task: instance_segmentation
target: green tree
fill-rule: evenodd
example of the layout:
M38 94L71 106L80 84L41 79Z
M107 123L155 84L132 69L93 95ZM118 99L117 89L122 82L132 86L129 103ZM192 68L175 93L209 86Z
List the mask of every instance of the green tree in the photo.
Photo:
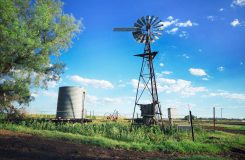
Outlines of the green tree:
M189 119L190 115L186 115L186 117L185 115L183 119L185 120L189 120L190 118ZM192 116L192 120L198 119L197 118L197 117L193 115Z
M72 45L72 39L81 31L81 21L75 19L72 15L66 14L62 11L63 3L58 0L1 0L0 3L0 111L11 112L15 109L14 105L28 104L33 99L31 95L31 89L40 87L47 88L48 81L58 81L64 70L64 63L60 62L59 59L61 52L66 50Z

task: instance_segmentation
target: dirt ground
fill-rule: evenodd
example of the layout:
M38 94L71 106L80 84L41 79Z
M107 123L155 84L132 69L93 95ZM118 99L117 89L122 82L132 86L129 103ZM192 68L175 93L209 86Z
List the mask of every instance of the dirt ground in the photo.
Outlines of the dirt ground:
M75 144L70 142L54 140L43 138L21 133L17 133L10 131L4 130L0 130L0 160L31 160L35 159L46 160L64 159L65 160L88 159L92 160L101 159L138 159L155 158L157 157L163 159L169 159L176 156L173 154L169 154L157 152L147 152L131 151L116 149L107 149L91 145Z
M98 147L93 145L81 144L77 144L65 141L59 140L53 140L36 136L4 130L0 130L0 159L3 160L53 160L57 159L62 160L69 160L86 159L90 160L105 159L134 159L132 160L141 159L171 159L179 157L183 157L187 155L181 155L176 153L154 152L150 152L130 151L119 149L109 149ZM221 155L219 156L235 159L239 159L244 158L244 152L235 150L233 154L229 154Z

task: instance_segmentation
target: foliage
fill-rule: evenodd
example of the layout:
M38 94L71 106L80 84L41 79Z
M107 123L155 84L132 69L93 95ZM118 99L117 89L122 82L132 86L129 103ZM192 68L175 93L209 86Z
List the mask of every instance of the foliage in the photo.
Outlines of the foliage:
M189 120L190 118L189 119L190 115L186 115L184 118L184 120ZM197 118L197 117L193 115L192 116L192 120L198 119Z
M81 22L76 20L72 15L64 14L62 9L63 3L58 0L1 0L0 3L0 78L0 112L11 112L15 104L28 104L33 98L30 92L31 89L37 87L42 87L47 88L49 81L55 81L59 80L59 76L63 73L64 65L58 58L62 52L71 46L72 40L80 30Z

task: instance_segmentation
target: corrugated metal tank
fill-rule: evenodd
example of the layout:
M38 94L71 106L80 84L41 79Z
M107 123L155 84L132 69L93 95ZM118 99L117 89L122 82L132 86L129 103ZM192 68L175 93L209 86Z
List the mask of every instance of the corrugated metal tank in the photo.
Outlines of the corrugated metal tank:
M85 91L85 90L79 87L66 86L64 87L60 87L59 90L58 100L57 107L56 118L67 119L79 119L83 118L84 110Z

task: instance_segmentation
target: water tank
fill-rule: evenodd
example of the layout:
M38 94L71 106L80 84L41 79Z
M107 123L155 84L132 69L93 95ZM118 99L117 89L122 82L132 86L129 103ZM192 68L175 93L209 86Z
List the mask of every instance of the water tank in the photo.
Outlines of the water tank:
M56 118L67 119L79 119L83 118L84 112L84 106L85 94L85 90L79 87L66 86L64 87L59 87L59 93L58 98L57 109Z

